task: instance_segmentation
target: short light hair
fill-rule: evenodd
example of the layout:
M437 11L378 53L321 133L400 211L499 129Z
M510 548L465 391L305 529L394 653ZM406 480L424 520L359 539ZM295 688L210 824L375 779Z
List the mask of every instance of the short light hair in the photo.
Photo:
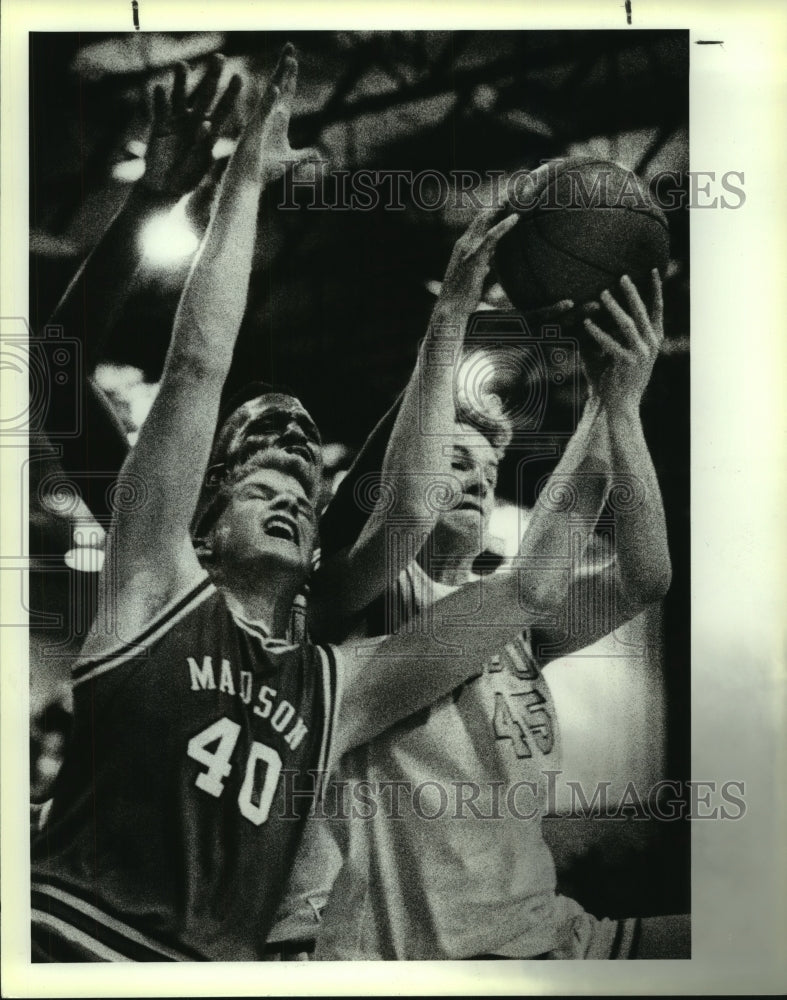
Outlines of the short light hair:
M513 428L511 420L505 415L501 413L482 412L458 402L456 408L456 420L472 427L477 430L484 436L501 459L510 443L513 435Z

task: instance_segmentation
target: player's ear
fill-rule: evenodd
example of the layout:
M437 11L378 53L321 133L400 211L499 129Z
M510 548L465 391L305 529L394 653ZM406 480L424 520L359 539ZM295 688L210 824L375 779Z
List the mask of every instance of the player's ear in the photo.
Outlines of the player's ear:
M219 551L221 534L222 509L215 518L211 518L209 523L205 525L199 535L192 540L195 552L200 562L209 563L215 559Z

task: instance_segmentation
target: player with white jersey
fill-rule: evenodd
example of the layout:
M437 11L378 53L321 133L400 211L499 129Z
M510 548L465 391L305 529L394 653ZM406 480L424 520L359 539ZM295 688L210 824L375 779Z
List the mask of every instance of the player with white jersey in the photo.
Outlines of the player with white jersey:
M670 564L660 492L637 412L663 335L659 278L654 273L655 311L649 317L639 295L627 278L621 283L627 311L608 293L601 298L617 334L614 338L589 319L585 324L605 356L605 364L592 377L590 398L574 435L540 499L519 551L521 594L526 602L557 617L556 626L546 617L498 650L488 649L481 677L343 758L335 785L353 807L334 808L331 826L345 858L326 909L315 955L319 959L595 958L640 957L683 953L686 918L666 918L667 939L659 942L649 922L597 920L571 900L557 896L555 867L541 830L546 774L559 768L559 741L552 699L539 669L551 659L584 647L662 596L669 584ZM394 621L429 621L423 611L473 578L474 559L482 552L494 497L499 452L477 428L457 422L452 471L462 480L463 502L441 516L417 558L401 572L388 609ZM552 503L561 491L575 497L575 513L591 521L599 515L609 475L637 485L637 502L616 509L614 558L591 570L569 559L569 504L560 515ZM557 573L538 560L557 553L564 557ZM606 456L605 476L599 477L599 463ZM597 602L600 585L607 608ZM651 943L638 951L639 940Z
M199 559L190 532L208 463L219 404L246 302L261 190L291 163L307 155L290 150L287 132L297 67L291 45L286 47L260 109L253 115L228 165L214 214L181 298L159 392L120 475L117 507L108 538L96 621L74 671L74 728L47 818L32 848L32 952L37 961L237 959L264 958L264 944L300 844L307 807L319 796L319 781L347 749L359 745L478 674L482 648L522 625L480 626L461 654L448 662L440 655L452 629L438 627L431 636L403 634L338 649L284 641L293 603L311 571L317 522L312 495L293 465L308 457L289 447L256 451L226 470L204 516ZM479 593L470 588L447 599L446 615L468 617L478 605ZM490 587L489 602L521 619L515 587Z

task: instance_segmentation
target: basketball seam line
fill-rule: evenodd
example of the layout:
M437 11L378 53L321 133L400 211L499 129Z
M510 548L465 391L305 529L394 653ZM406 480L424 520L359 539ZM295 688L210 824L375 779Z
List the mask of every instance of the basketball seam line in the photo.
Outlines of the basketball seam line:
M616 272L600 265L597 261L585 259L568 248L560 245L554 242L539 228L537 219L532 217L533 224L539 237L551 248L563 254L577 262L587 266L592 267L606 274L615 276ZM648 217L653 219L661 225L658 219L649 215ZM628 210L624 206L614 206Z
M549 213L576 211L608 212L617 210L635 213L656 223L669 235L669 223L661 218L656 207L652 206L640 207L619 204L608 205L573 206L559 205L551 207L537 204L531 209L521 213L523 224L535 223L539 216L545 216Z
M563 247L549 239L547 235L543 233L537 224L537 220L534 219L534 227L537 233L547 246L557 251L575 261L591 267L607 275L614 276L614 272L594 261L585 259L571 250Z

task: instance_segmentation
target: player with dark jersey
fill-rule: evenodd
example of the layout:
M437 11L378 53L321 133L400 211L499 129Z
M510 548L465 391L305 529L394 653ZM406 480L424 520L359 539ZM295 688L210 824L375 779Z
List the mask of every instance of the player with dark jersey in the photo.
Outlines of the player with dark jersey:
M256 959L300 838L315 773L326 769L337 700L336 662L329 649L286 644L233 612L207 575L156 618L138 641L81 664L73 673L75 728L47 822L35 850L33 888L34 943L46 952L54 939L48 932L66 923L72 952L118 960L127 955L144 961L193 958Z
M74 672L74 723L71 741L46 820L32 847L33 955L41 960L257 958L300 839L310 771L325 771L334 732L338 694L336 661L330 650L283 642L285 608L310 564L316 528L314 508L291 469L252 465L225 485L202 566L191 544L188 529L204 474L221 389L245 304L260 191L283 167L275 161L296 158L285 138L297 67L289 48L230 165L214 217L181 299L158 399L124 468L120 480L139 500L117 510L109 538L97 622ZM250 592L257 570L264 571L263 596Z
M212 503L198 558L190 533L209 459L220 399L245 308L261 190L304 154L290 149L287 132L297 67L292 48L287 46L259 109L252 117L227 167L214 215L181 297L158 395L120 474L117 507L108 536L95 622L74 670L75 710L72 738L48 815L32 846L32 952L37 960L258 959L300 841L305 814L318 791L315 779L346 753L480 673L481 651L523 628L516 586L509 581L484 595L506 625L479 621L448 661L443 653L457 617L470 621L482 602L477 588L455 593L443 605L445 616L429 633L403 634L349 647L318 647L285 641L291 609L312 568L317 516L311 493L293 466L299 452L274 447L247 456L224 475Z

